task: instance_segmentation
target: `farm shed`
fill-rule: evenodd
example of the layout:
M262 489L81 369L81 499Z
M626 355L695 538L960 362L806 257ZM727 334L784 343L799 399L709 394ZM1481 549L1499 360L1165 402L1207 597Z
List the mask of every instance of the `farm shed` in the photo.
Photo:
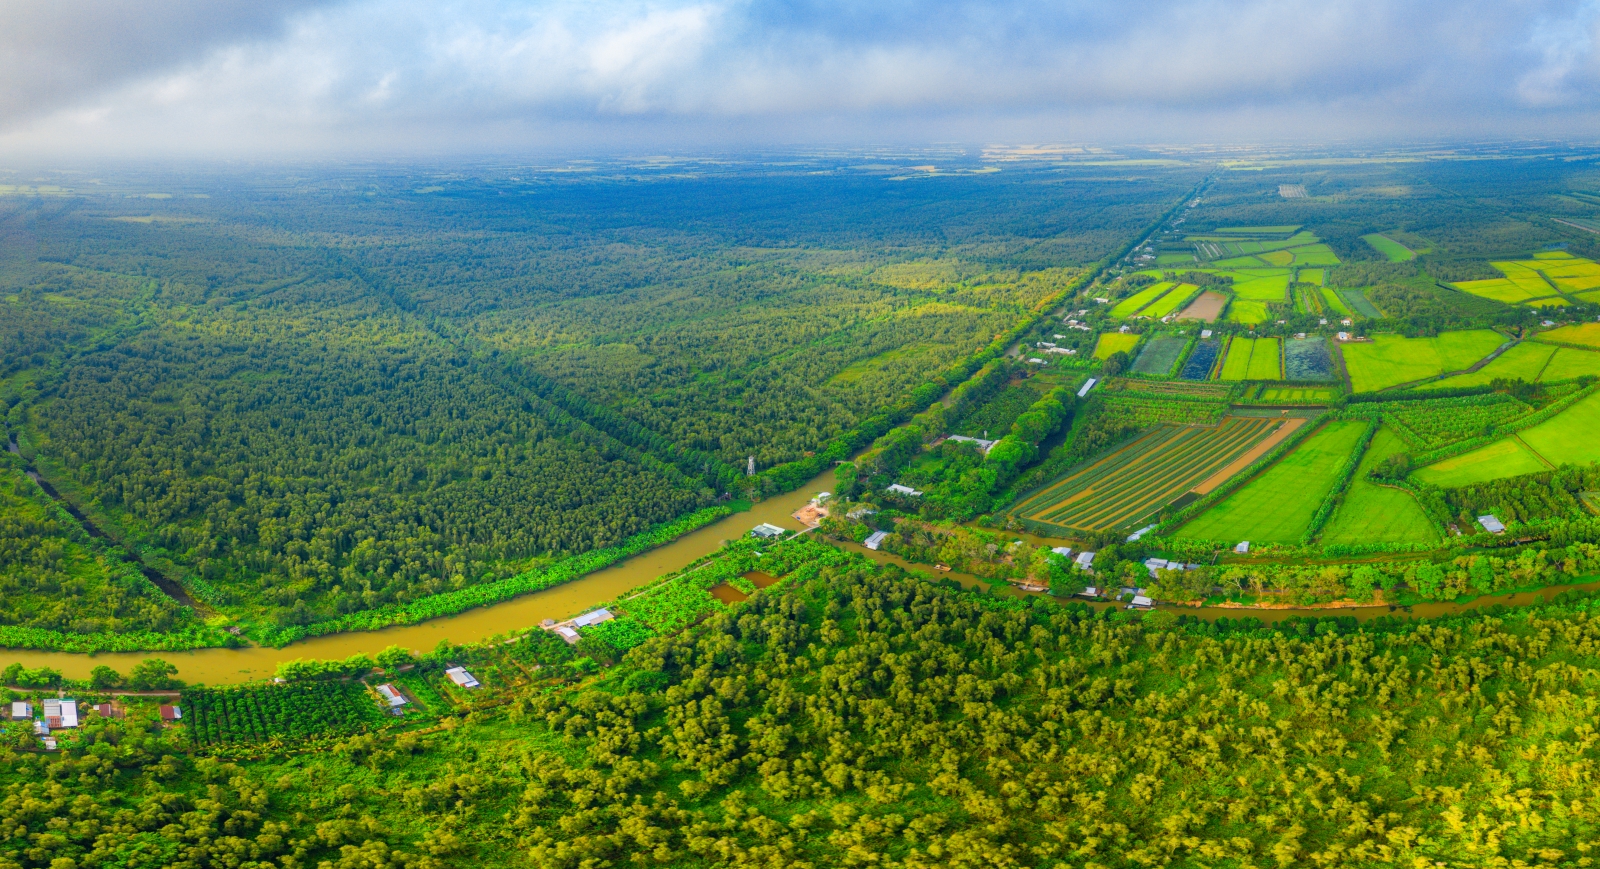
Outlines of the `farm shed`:
M755 526L750 533L753 536L762 539L772 539L780 537L785 533L785 529L769 523L762 523Z
M1076 395L1080 398L1084 397L1096 384L1098 382L1096 378L1089 378L1079 390Z
M864 542L864 546L869 549L875 551L879 550L883 541L888 537L888 532L884 531L876 531L868 536Z
M31 703L24 701L14 701L11 705L11 716L13 720L26 720L32 718L33 710Z
M1249 553L1250 544L1249 541L1242 541L1234 547L1234 552L1241 554Z
M61 722L60 726L64 728L75 728L79 726L79 718L77 702L73 699L64 699L60 701L60 716Z
M576 630L566 625L562 625L554 628L554 632L563 638L568 644L574 644L578 642L579 636Z
M1477 521L1485 530L1495 534L1503 534L1507 527L1495 516L1490 514L1478 517Z
M919 497L924 493L907 486L896 483L888 486L887 491L909 497Z
M1078 569L1091 570L1096 553L1094 552L1081 552L1074 561Z
M53 751L58 749L58 742L56 738L47 736L41 740L44 749Z
M1150 597L1141 595L1135 595L1132 599L1128 606L1129 609L1149 609L1153 608L1154 602Z
M165 722L174 722L182 719L182 713L181 708L175 705L161 705L159 711L160 717Z
M389 708L396 708L406 705L409 701L396 686L390 683L377 685L376 690Z
M987 455L991 448L999 441L959 435L949 435L946 440L965 443L974 443L982 454Z
M1071 547L1060 546L1051 548L1051 552L1062 557L1071 557L1073 551Z
M450 668L445 671L445 675L456 685L463 688L476 688L480 686L479 681L475 678L466 670L462 667L457 666Z
M615 618L614 614L604 607L596 610L586 613L572 619L572 623L576 628L589 627Z
M1136 542L1147 533L1157 527L1156 525L1152 524L1141 528L1134 532L1127 538L1127 542Z

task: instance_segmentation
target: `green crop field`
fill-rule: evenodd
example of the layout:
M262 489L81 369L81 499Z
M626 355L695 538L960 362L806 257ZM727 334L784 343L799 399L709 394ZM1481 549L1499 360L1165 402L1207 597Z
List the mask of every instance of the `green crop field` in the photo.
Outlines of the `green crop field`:
M1236 297L1249 300L1272 302L1283 301L1286 297L1289 279L1289 269L1256 269L1247 271L1241 270L1229 272L1235 279L1233 290Z
M1299 282L1314 284L1320 286L1324 283L1325 275L1325 269L1319 268L1303 268L1298 271L1296 278Z
M1186 304L1195 294L1199 288L1193 284L1179 284L1173 288L1159 299L1140 312L1142 316L1158 319L1173 313Z
M1538 425L1520 432L1521 440L1551 465L1588 463L1600 460L1600 393L1588 396L1554 417Z
M1285 402L1289 401L1322 402L1330 401L1337 396L1337 390L1322 388L1284 387L1263 388L1259 398L1264 401L1272 401Z
M1360 289L1343 288L1335 291L1350 311L1359 316L1370 318L1381 318L1383 314Z
M1315 244L1290 249L1293 255L1292 264L1298 266L1329 266L1338 265L1340 261L1334 252L1325 244Z
M1555 251L1541 253L1530 259L1493 261L1491 265L1502 273L1504 278L1454 282L1453 286L1465 292L1511 304L1528 304L1535 307L1563 306L1570 304L1560 293L1579 293L1600 288L1600 265L1588 259Z
M1153 338L1145 344L1131 369L1135 373L1151 375L1168 375L1190 340L1186 337L1168 335Z
M1533 339L1553 343L1583 346L1600 350L1600 323L1583 323L1565 326L1539 333Z
M1375 234L1362 235L1362 239L1383 255L1391 262L1401 262L1415 259L1416 254L1405 246L1388 238L1381 234Z
M1254 542L1297 542L1334 484L1338 472L1359 441L1366 424L1355 419L1331 422L1249 483L1181 528L1177 535L1186 538L1232 542L1247 540Z
M1355 392L1371 392L1469 367L1482 359L1505 341L1504 337L1490 329L1440 333L1437 337L1408 339L1394 334L1375 335L1372 342L1349 343L1342 346L1346 366Z
M1216 426L1161 426L1148 431L1133 442L1085 466L1077 467L1020 503L1012 512L1022 519L1080 531L1095 531L1127 527L1144 519L1219 473L1283 425L1283 420L1266 418L1224 417Z
M1556 381L1573 379L1587 375L1600 376L1600 352L1588 351L1565 347L1558 349L1540 377L1541 381Z
M1124 318L1133 316L1146 306L1157 300L1174 287L1172 282L1158 282L1140 291L1134 295L1118 303L1111 311L1111 317Z
M1538 381L1556 352L1557 347L1529 342L1522 342L1509 349L1478 371L1455 376L1423 385L1425 389L1468 387L1486 385L1497 379L1522 380L1532 383ZM1581 354L1586 351L1569 351Z
M1443 460L1413 473L1418 481L1441 487L1452 488L1504 477L1517 476L1547 470L1547 466L1530 450L1515 438L1508 438L1467 453Z
M1101 334L1098 338L1094 355L1095 359L1103 360L1118 352L1131 352L1138 345L1140 338L1138 334L1110 332Z
M1281 341L1277 338L1262 338L1256 340L1249 359L1247 380L1282 380Z
M1229 344L1218 379L1225 381L1241 381L1249 379L1250 361L1255 343L1255 339L1240 337L1235 337Z
M1323 299L1329 308L1341 317L1350 317L1354 314L1343 297L1338 291L1332 288L1325 287L1320 290Z
M1324 543L1360 544L1402 542L1433 543L1439 540L1436 528L1413 496L1405 490L1381 485L1370 480L1367 475L1372 469L1389 456L1406 451L1406 444L1386 425L1376 434L1347 491L1344 499L1323 531L1320 539Z
M1265 322L1268 318L1268 311L1266 306L1263 302L1239 299L1235 299L1229 308L1225 319L1230 322L1236 322L1248 325L1255 325Z

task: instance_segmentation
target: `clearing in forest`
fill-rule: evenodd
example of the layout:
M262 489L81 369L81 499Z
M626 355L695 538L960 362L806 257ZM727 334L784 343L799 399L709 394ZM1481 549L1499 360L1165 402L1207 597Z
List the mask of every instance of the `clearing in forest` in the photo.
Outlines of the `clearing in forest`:
M1416 254L1405 246L1381 234L1375 233L1361 236L1363 240L1380 253L1384 255L1390 262L1403 262L1415 259Z
M1393 334L1379 334L1372 341L1344 344L1342 350L1354 393L1371 392L1471 367L1506 341L1505 337L1491 330L1469 330L1443 333L1433 338L1406 338Z
M1096 460L1071 470L1020 503L1012 513L1021 519L1072 531L1094 531L1124 528L1143 520L1207 482L1285 424L1283 419L1235 417L1229 416L1216 425L1160 426L1149 430L1131 442Z
M1289 543L1298 541L1337 480L1338 473L1361 438L1366 423L1356 420L1342 420L1329 423L1245 486L1182 527L1178 532L1179 537L1234 543L1240 541Z
M1439 538L1436 528L1413 496L1405 490L1376 483L1368 477L1370 471L1389 456L1407 451L1405 443L1386 425L1375 436L1339 506L1322 533L1320 542L1334 544L1403 543L1436 543Z

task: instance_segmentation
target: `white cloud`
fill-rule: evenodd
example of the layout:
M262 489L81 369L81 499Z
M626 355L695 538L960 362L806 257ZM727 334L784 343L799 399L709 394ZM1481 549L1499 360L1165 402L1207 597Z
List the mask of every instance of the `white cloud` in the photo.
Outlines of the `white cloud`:
M1121 4L988 2L833 4L770 0L497 3L369 0L317 6L308 1L230 17L214 12L191 43L173 42L141 63L109 63L68 87L50 86L51 72L76 56L64 48L0 58L23 74L0 103L6 147L29 150L242 152L463 150L592 144L621 140L708 144L831 138L953 137L982 141L998 131L1120 133L1122 138L1181 137L1184 130L1292 137L1309 128L1343 130L1345 136L1466 133L1474 135L1589 129L1597 108L1595 36L1600 0L1413 0L1133 0ZM115 42L108 22L89 41ZM201 15L178 1L169 16Z

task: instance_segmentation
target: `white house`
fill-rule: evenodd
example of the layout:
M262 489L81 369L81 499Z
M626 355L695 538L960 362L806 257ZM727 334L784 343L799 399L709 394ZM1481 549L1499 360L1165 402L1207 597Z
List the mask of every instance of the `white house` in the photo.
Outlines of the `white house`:
M586 613L572 619L572 624L577 627L589 627L615 618L614 614L604 607L596 610Z
M1074 561L1078 569L1091 570L1096 553L1094 552L1081 552Z
M1477 521L1485 530L1495 534L1503 534L1507 527L1495 516L1490 514L1478 517Z
M462 667L457 666L450 668L445 671L445 675L456 685L463 688L476 688L481 685L471 674Z
M868 536L864 542L864 546L870 550L879 551L883 541L888 537L888 532L879 530Z
M397 687L392 684L386 683L377 686L376 690L385 703L391 708L397 708L408 704L409 702Z
M780 537L786 532L784 528L768 523L761 523L751 530L751 535L762 539L772 539Z
M888 486L887 491L897 494L909 497L920 497L924 492L896 483Z

